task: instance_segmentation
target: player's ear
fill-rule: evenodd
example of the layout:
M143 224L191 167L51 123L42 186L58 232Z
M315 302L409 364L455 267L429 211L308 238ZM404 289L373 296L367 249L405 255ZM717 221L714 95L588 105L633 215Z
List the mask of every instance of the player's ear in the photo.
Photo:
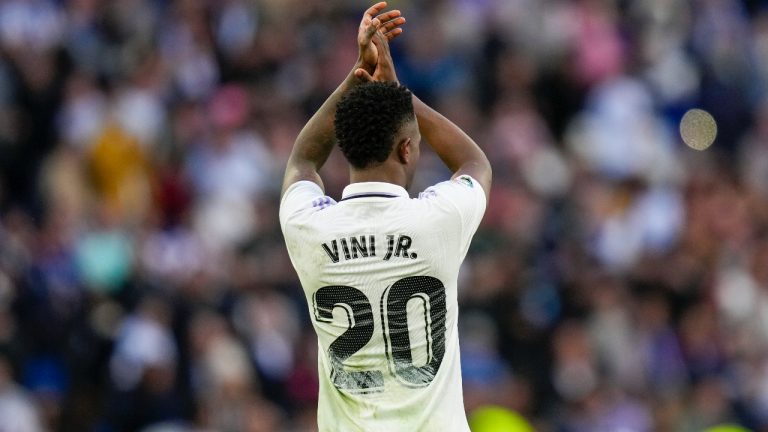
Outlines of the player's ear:
M400 163L407 164L411 162L413 150L411 139L410 137L405 137L398 141L396 146L396 150Z

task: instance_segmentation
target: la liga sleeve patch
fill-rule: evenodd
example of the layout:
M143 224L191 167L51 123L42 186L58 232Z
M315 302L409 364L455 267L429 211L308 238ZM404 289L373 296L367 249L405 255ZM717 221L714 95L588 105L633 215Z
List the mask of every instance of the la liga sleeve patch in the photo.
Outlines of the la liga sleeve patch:
M461 175L461 176L455 178L454 181L456 181L469 187L472 188L474 187L474 183L470 176L465 175Z

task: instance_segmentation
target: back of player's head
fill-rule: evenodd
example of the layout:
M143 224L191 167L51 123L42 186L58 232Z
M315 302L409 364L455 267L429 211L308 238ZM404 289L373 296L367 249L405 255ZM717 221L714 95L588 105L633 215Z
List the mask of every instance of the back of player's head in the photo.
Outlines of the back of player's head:
M415 120L411 93L406 87L390 82L368 82L354 88L344 95L338 105L334 123L336 136L341 150L353 168L363 169L378 165L386 160L392 151L394 142L398 133L405 124Z

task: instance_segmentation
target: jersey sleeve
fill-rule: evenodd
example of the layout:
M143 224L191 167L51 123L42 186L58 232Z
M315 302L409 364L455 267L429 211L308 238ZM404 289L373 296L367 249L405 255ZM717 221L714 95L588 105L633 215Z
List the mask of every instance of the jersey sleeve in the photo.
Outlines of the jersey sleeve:
M326 196L318 184L310 181L299 181L290 185L283 195L280 204L279 217L282 230L285 232L287 226L290 221L298 217L309 215L315 212L336 204L336 202L333 198Z
M431 200L457 219L459 226L461 255L462 259L467 251L472 238L482 220L486 207L486 198L485 193L481 186L475 179L468 175L461 175L451 180L442 182L428 188L419 195L419 199Z

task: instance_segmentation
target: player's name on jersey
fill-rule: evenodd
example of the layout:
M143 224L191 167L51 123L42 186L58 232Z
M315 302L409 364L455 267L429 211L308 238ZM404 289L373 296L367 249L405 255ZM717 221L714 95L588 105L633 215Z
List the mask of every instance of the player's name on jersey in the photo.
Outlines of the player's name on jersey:
M379 236L380 239L386 238L386 249L381 255L377 255L377 235L355 235L334 239L329 242L322 244L322 248L333 263L337 263L341 260L351 260L364 258L379 257L385 261L395 258L417 259L418 255L415 251L411 251L412 243L411 237L404 235L389 234L385 236Z

